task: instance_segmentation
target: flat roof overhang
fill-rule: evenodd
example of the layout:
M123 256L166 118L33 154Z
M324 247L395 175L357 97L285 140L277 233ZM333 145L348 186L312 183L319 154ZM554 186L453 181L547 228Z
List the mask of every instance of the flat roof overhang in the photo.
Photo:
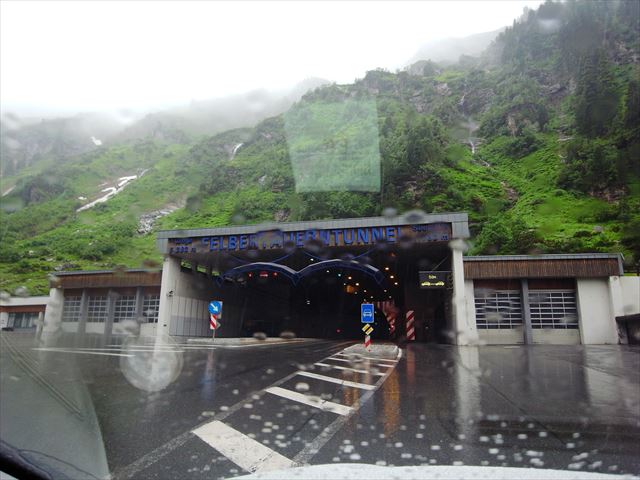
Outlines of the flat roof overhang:
M612 254L594 253L592 254L565 254L521 255L472 256L464 257L464 273L466 279L505 279L528 278L594 278L624 275L622 254Z
M77 271L61 271L53 273L50 280L50 287L63 288L63 289L82 288L133 287L159 287L161 283L162 272L160 267L157 269L125 269L103 270Z

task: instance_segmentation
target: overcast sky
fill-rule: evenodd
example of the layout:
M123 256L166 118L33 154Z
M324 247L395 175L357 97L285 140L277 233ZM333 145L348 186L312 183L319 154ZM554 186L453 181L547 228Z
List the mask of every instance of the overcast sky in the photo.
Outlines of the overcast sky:
M438 38L459 37L493 30L512 23L526 7L535 8L541 0L482 2L478 1L348 2L248 2L96 1L46 2L1 0L0 5L0 98L2 111L67 113L92 110L143 109L188 103L193 99L213 98L258 88L277 88L292 85L312 75L345 84L363 76L366 70L382 67L392 70L404 66L421 44Z

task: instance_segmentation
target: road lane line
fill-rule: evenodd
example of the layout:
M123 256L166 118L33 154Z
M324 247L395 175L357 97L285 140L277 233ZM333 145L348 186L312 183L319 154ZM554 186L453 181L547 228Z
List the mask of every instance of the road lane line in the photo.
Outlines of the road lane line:
M320 399L317 400L310 396L297 392L279 387L271 387L264 390L267 392L291 400L340 415L346 415L351 412L352 408L348 406Z
M54 348L40 347L37 348L33 348L33 350L54 352L63 353L87 354L94 355L115 356L126 357L132 357L135 355L118 353L104 352L83 351L75 350L71 350Z
M345 386L353 387L368 390L374 390L375 386L373 385L350 381L328 376L318 374L306 371L298 371L297 375L305 376L311 378L334 383Z
M338 417L313 440L306 443L305 447L293 458L293 461L300 465L309 463L320 450L344 425L359 409L365 403L375 394L375 390L371 390L363 393L360 399L353 405L352 410L348 415ZM390 369L375 383L376 391L396 369ZM402 356L402 351L399 348L395 361L398 362Z
M379 372L373 372L366 370L350 368L351 367L344 367L337 365L328 364L320 362L318 362L314 364L314 365L322 367L327 367L336 369L340 370L358 372L356 373L370 374L378 376L382 376L386 374Z
M190 439L194 437L190 429L162 445L143 455L133 462L112 472L112 478L118 480L131 479L150 466L158 462L167 455L181 447ZM226 410L215 414L217 421L221 421L239 410L243 408L249 398L253 400L264 395L265 390L261 389L250 391L245 398L230 407ZM296 376L296 371L282 378L271 384L272 388L273 387L283 384L292 378ZM345 346L353 345L353 342L341 342L328 350ZM209 421L199 426L208 425ZM371 392L364 392L367 395Z
M358 354L346 354L341 352L334 354L336 355L355 358L360 358L377 361L386 362L397 363L398 360L394 359L389 359L373 357L360 355Z
M219 421L213 421L192 431L196 435L227 458L245 470L251 472L261 472L289 468L295 466L294 462L275 451L270 449L262 444L227 425Z
M350 363L351 364L357 364L362 362L357 362L352 359L345 359L341 358L329 357L329 358L325 360L331 360ZM395 365L396 364L377 363L371 362L367 362L368 364L369 365L387 367L394 367Z

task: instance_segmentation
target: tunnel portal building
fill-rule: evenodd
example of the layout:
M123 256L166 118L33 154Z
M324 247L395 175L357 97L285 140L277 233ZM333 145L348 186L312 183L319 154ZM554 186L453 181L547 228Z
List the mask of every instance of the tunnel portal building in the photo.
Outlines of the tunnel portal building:
M615 320L638 312L638 277L623 277L621 254L576 254L564 255L464 256L469 231L467 213L431 214L408 214L401 216L267 224L158 232L156 242L164 259L161 269L140 269L55 273L44 323L69 331L110 335L134 331L143 335L171 335L181 337L210 337L208 303L215 299L223 302L223 310L217 337L243 337L260 333L276 337L286 332L301 337L348 339L362 338L359 305L372 302L376 308L373 338L457 344L599 344L626 342L626 336Z

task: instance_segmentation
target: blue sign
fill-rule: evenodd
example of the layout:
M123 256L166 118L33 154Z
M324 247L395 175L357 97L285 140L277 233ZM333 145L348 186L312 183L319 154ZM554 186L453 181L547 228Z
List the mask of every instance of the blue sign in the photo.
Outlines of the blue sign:
M374 305L369 303L363 303L365 304L361 304L361 322L364 323L374 323Z
M208 308L209 312L214 315L220 316L222 312L222 303L223 302L214 300L209 303Z

